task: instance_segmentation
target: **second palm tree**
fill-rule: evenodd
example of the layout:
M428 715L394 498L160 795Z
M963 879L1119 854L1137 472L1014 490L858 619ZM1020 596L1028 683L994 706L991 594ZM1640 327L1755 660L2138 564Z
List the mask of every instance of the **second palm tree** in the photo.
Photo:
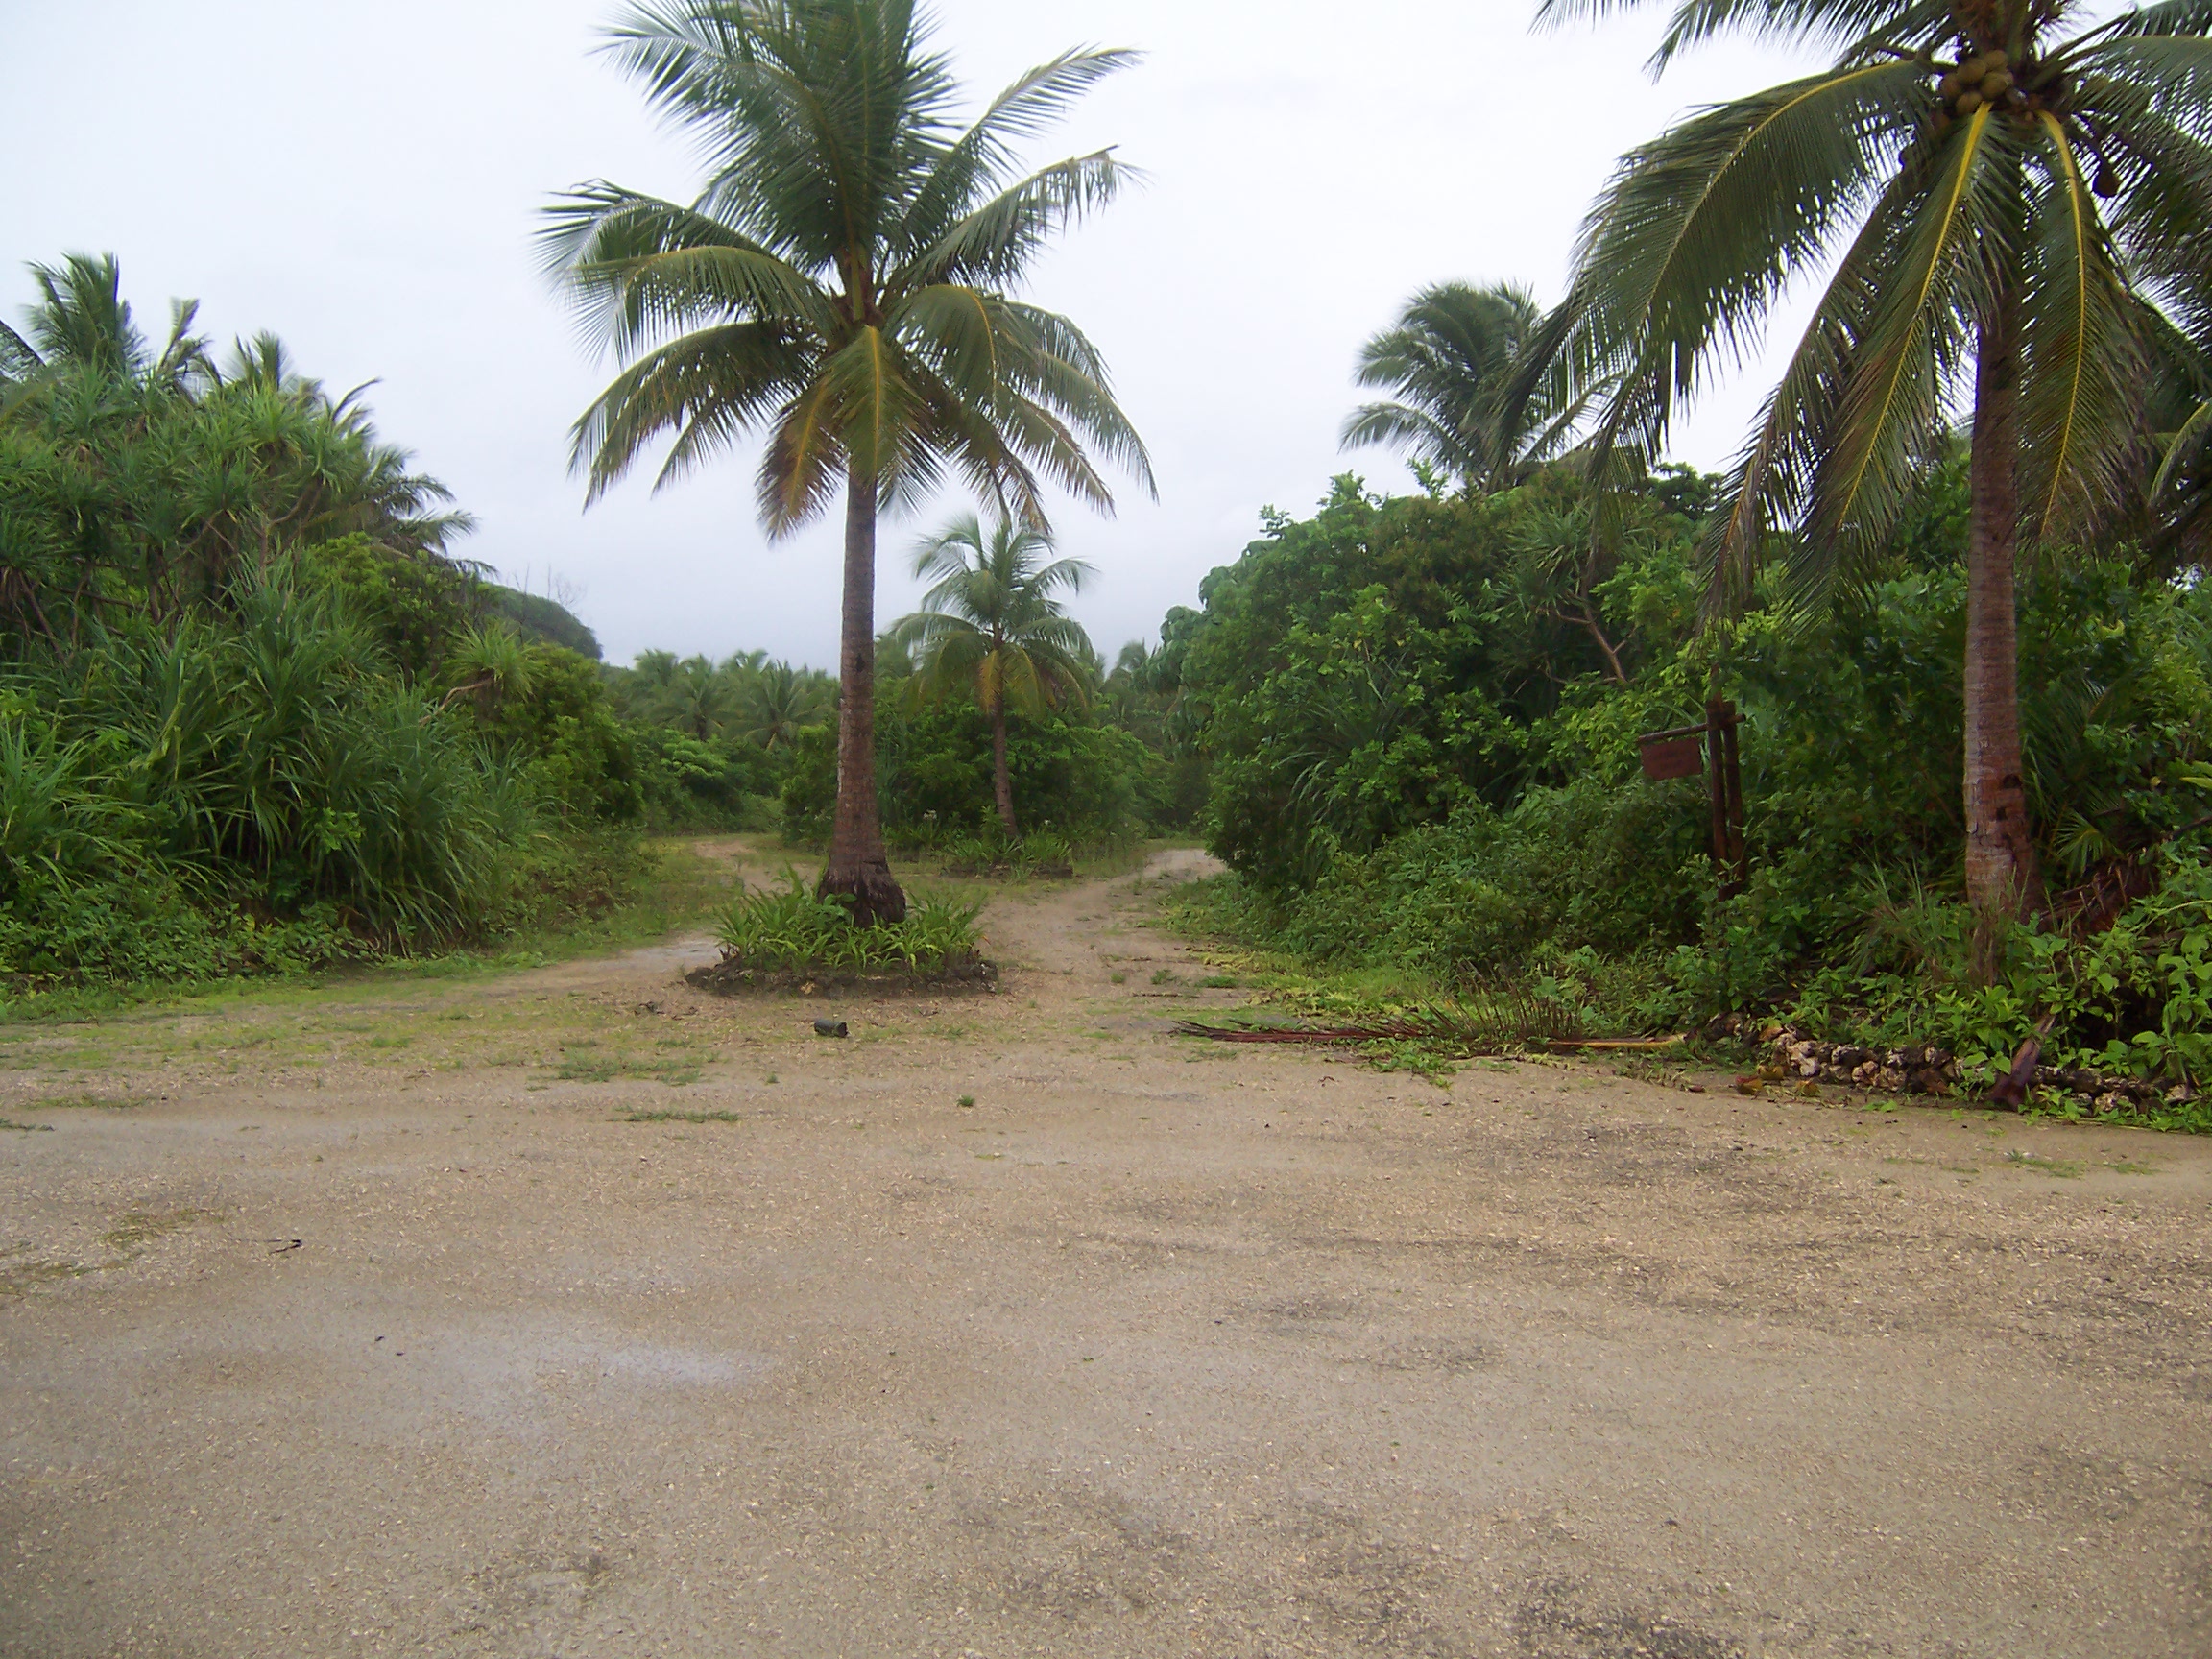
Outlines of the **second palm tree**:
M916 550L915 575L933 582L919 612L896 624L891 637L916 652L918 692L940 697L958 689L972 690L992 725L995 805L1007 835L1018 835L1008 751L1008 708L1034 714L1085 695L1094 675L1094 651L1080 625L1065 614L1057 594L1079 590L1094 569L1074 559L1052 559L1050 536L1039 527L1002 517L988 532L973 513L957 519Z

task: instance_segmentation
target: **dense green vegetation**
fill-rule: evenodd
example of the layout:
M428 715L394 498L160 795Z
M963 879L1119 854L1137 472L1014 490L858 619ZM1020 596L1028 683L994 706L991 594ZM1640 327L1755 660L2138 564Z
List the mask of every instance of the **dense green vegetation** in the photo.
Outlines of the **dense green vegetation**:
M1390 969L1409 988L1542 980L1618 1030L1672 1027L1736 1010L1814 1007L1824 1025L1875 1040L1941 1041L1984 1070L2052 1014L2055 1046L2074 1057L2172 1081L2205 1074L2212 972L2212 590L2125 558L2077 559L2032 574L2021 592L2024 709L2038 858L2064 882L2049 914L2005 931L2000 974L1981 984L1969 969L1975 925L1960 895L1961 703L1952 670L1965 609L1963 457L1936 467L1872 579L1811 616L1775 603L1701 629L1697 549L1715 481L1674 472L1617 497L1594 543L1579 480L1561 470L1497 493L1380 500L1344 479L1311 520L1273 519L1268 536L1204 584L1204 610L1170 616L1162 660L1172 662L1179 709L1213 759L1206 835L1238 874L1207 902L1210 926L1327 965ZM1693 723L1715 685L1741 705L1753 881L1743 896L1716 901L1703 781L1647 781L1637 733Z
M1073 845L1108 841L1189 825L1193 805L1174 799L1152 690L1131 685L1128 671L1103 677L1087 654L1067 663L1073 680L1057 705L1011 701L995 720L972 677L927 680L917 674L903 636L878 641L878 784L882 824L892 843L911 851L947 851L989 865L1009 842L1044 835ZM836 798L836 683L826 674L743 653L718 662L654 651L640 655L632 667L602 671L636 755L644 821L654 830L777 831L794 848L821 848L831 836ZM1008 791L1022 804L1021 825L1009 835L997 808L998 729L1002 725ZM1124 722L1152 712L1149 742Z
M1771 0L1752 8L1681 0L1652 66L1728 32L1784 40L1833 60L1806 77L1703 108L1623 157L1586 220L1568 296L1514 380L1520 391L1586 407L1588 474L1662 452L1676 414L1758 338L1794 276L1827 265L1832 275L1729 484L1730 510L1712 524L1714 614L1753 601L1759 571L1778 565L1803 596L1872 575L1923 481L1928 456L1963 414L1969 453L1962 673L1963 885L1987 923L2041 912L2047 897L2027 797L2016 586L2025 560L2133 536L2176 554L2192 513L2144 488L2177 406L2200 401L2212 373L2212 269L2204 255L2212 209L2212 12L2197 0L2168 0L2107 17L2070 0L1989 0L1938 6L1909 0ZM1606 15L1640 0L1542 0L1541 19Z
M2156 4L2089 26L2072 5L1709 7L1678 8L1654 63L1737 28L1835 55L1825 70L1701 110L1624 157L1586 221L1569 294L1542 319L1508 289L1429 288L1363 353L1360 380L1399 394L1354 416L1346 440L1406 446L1432 499L1377 502L1344 484L1310 522L1286 521L1204 588L1204 611L1170 616L1161 652L1212 772L1208 835L1238 874L1202 906L1215 925L1304 955L1440 986L1512 985L1625 1028L1658 1028L1752 1009L1835 1038L1878 1072L1872 1049L1936 1044L1969 1084L2040 1056L2078 1096L2181 1112L2212 1069L2212 605L2203 579L2212 305L2203 251L2212 200L2204 7ZM1795 274L1827 261L1834 274L1731 477L1703 481L1658 468L1675 419L1760 331ZM1751 879L1739 893L1711 866L1702 784L1644 778L1635 735L1693 724L1715 695L1741 705ZM1545 0L1540 17L1602 16L1636 0Z
M753 653L715 662L647 652L630 668L607 668L558 640L597 643L560 605L495 586L445 549L468 521L374 430L358 400L331 398L266 338L220 359L191 329L187 305L157 350L133 324L113 261L77 258L33 272L43 299L9 348L0 425L0 981L22 990L75 983L186 980L443 948L604 911L633 888L641 869L638 830L786 829L803 844L826 838L834 796L835 681ZM1031 814L1032 856L1065 866L1070 842L1134 832L1157 813L1152 752L1091 714L1088 688L1096 677L1086 643L1067 659L1064 708L1018 697L1003 722L1007 773ZM993 823L993 725L971 683L911 697L904 646L889 642L884 789L894 829L909 842L943 844Z
M523 640L501 616L514 598L444 552L467 520L445 509L445 493L378 437L356 398L332 398L266 336L218 359L180 304L158 349L133 323L113 260L77 257L32 271L41 297L22 335L10 332L0 404L0 982L22 988L83 980L177 979L318 963L471 939L611 904L638 866L621 832L641 811L637 760L592 663L560 647Z
M647 651L630 667L604 671L615 706L633 728L647 824L670 830L771 830L781 825L780 795L795 769L805 735L834 717L835 682L819 672L769 661L758 652L734 655L718 663L700 655L679 660L672 652Z
M0 329L0 976L12 985L208 974L438 946L613 902L642 829L774 830L830 854L818 890L746 899L730 923L759 956L770 927L826 929L814 955L879 962L914 941L887 848L931 851L960 869L1067 870L1078 847L1196 823L1234 871L1198 903L1208 925L1303 960L1429 992L1508 987L1623 1031L1783 1018L1850 1046L1939 1045L1984 1081L2032 1035L2055 1064L2190 1097L2212 1070L2212 299L2203 249L2212 215L2212 12L2176 0L2083 31L2069 5L1682 7L1659 57L1743 25L1833 52L1828 69L1699 112L1623 158L1587 222L1568 296L1549 314L1513 286L1429 285L1359 352L1346 442L1407 450L1424 493L1384 499L1343 478L1310 519L1268 514L1263 537L1109 669L1060 604L1090 571L1051 553L1046 487L1107 508L1101 462L1150 471L1096 352L1073 324L1014 296L1042 249L1127 180L1108 152L1018 175L1014 153L1129 57L1072 51L1028 73L963 127L949 65L909 0L645 0L610 31L610 55L706 146L711 176L689 206L596 181L556 203L542 243L555 280L625 365L573 432L594 496L661 444L664 482L759 431L762 522L781 536L843 500L848 534L836 675L748 654L601 666L591 632L553 601L498 588L449 551L468 524L439 486L264 336L218 356L180 305L158 343L132 323L112 259L39 267L25 332ZM1738 467L1718 479L1663 461L1675 416L1763 323L1792 274L1832 255L1835 273ZM1740 892L1712 867L1702 781L1645 777L1638 733L1693 724L1718 696L1741 708L1750 878ZM876 635L877 520L956 476L985 507L922 546L923 610ZM1609 12L1617 0L1546 0L1542 16Z

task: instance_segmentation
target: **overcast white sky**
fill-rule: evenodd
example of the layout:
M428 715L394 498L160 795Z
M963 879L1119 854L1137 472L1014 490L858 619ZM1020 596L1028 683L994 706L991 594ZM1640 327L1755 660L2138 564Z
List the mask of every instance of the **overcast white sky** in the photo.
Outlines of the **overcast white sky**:
M0 0L0 302L13 318L31 295L21 263L75 251L116 252L140 320L158 328L170 296L197 296L216 338L275 328L309 371L339 389L369 378L381 429L454 488L482 527L464 550L537 589L563 578L614 661L653 645L720 655L751 646L823 665L834 661L836 527L768 546L751 507L752 450L655 496L646 472L589 513L565 467L566 428L612 371L586 355L532 261L533 220L550 192L594 175L682 199L696 181L682 142L651 125L634 90L589 51L614 0ZM1101 346L1158 468L1159 503L1125 489L1118 518L1061 512L1062 544L1102 571L1076 609L1106 654L1142 636L1256 535L1262 504L1302 512L1349 466L1392 490L1409 481L1386 453L1339 454L1354 352L1414 287L1439 278L1516 279L1556 299L1579 219L1617 156L1690 106L1785 79L1799 62L1732 44L1699 54L1654 86L1641 71L1660 17L1532 35L1532 0L937 0L942 37L977 97L1070 44L1133 45L1148 60L1089 100L1037 161L1113 143L1152 180L1043 263L1029 295L1076 318ZM1678 444L1684 459L1718 467L1737 446L1767 383L1755 369L1709 401ZM911 607L904 554L930 517L886 527L880 619Z

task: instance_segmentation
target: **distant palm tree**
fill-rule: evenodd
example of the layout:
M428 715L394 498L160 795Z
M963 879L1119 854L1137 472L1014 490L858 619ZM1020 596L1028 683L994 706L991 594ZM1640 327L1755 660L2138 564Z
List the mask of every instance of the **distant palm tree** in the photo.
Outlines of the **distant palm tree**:
M814 676L781 661L760 666L752 684L746 709L746 735L770 754L794 742L803 729L819 723L824 712L823 688Z
M699 654L680 661L663 694L675 725L694 738L703 741L715 733L732 706L727 684L709 659Z
M2080 0L1681 0L1653 65L1725 31L1801 40L1838 54L1829 69L1702 110L1624 158L1586 222L1559 338L1558 362L1594 399L1594 450L1656 456L1676 409L1743 353L1797 275L1834 259L1834 274L1743 459L1716 546L1719 597L1740 597L1783 529L1804 588L1871 565L1920 482L1924 458L1968 401L1972 426L1965 661L1965 878L1970 902L1990 916L2035 902L2041 889L2022 783L2014 582L2021 548L2086 536L2140 466L2145 338L2175 324L2151 307L2155 295L2189 330L2212 321L2212 4L2165 0L2097 22ZM1609 15L1640 0L1542 0L1540 17Z
M630 362L575 426L575 454L596 497L660 438L674 437L660 476L666 483L759 426L770 434L758 479L760 514L771 536L783 536L824 511L842 488L846 503L837 807L822 892L849 896L859 923L905 913L882 843L874 759L874 609L877 518L951 476L1039 524L1046 480L1104 511L1113 503L1092 450L1151 482L1146 451L1110 393L1104 362L1073 323L1007 295L1058 231L1114 198L1130 175L1104 151L1015 179L1013 145L1041 132L1085 90L1133 60L1127 52L1071 51L1020 77L963 132L952 121L958 89L913 0L639 0L611 33L615 60L646 84L652 104L701 140L711 173L697 202L685 206L599 181L574 189L552 210L545 242L552 263L601 336Z
M1542 312L1528 293L1505 283L1479 288L1458 281L1424 288L1407 301L1395 325L1372 337L1361 349L1355 378L1361 386L1395 391L1396 400L1363 405L1347 420L1342 435L1343 445L1388 445L1407 449L1418 464L1450 475L1468 488L1507 481L1540 445L1552 412L1541 394L1513 399L1514 372L1538 329Z
M978 517L969 513L916 549L914 575L934 581L918 612L894 626L893 637L916 652L918 695L942 696L956 689L972 690L992 724L995 804L1007 833L1017 833L1007 750L1008 708L1034 713L1085 694L1097 657L1082 628L1064 613L1056 593L1076 591L1094 571L1075 559L1050 560L1050 535L1035 526L1001 517L987 534Z

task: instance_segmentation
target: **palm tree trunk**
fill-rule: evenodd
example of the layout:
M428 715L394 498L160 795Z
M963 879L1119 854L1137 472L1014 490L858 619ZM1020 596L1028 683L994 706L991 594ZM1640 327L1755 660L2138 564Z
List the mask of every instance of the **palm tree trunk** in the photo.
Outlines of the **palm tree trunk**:
M1006 834L1011 840L1017 833L1008 758L1007 720L1003 697L993 706L992 713L995 794L998 810Z
M1986 924L2041 906L2042 892L2024 794L2018 698L2015 562L2019 526L2016 478L2020 441L2018 411L2020 355L2017 289L2008 289L1999 296L1996 313L1981 329L1970 462L1971 497L1964 679L1964 804L1966 822L1965 872L1968 902Z
M819 894L850 894L857 926L905 919L907 899L890 872L881 831L875 761L875 646L874 609L878 493L874 482L855 471L849 474L841 636L837 792L830 859L818 885Z

